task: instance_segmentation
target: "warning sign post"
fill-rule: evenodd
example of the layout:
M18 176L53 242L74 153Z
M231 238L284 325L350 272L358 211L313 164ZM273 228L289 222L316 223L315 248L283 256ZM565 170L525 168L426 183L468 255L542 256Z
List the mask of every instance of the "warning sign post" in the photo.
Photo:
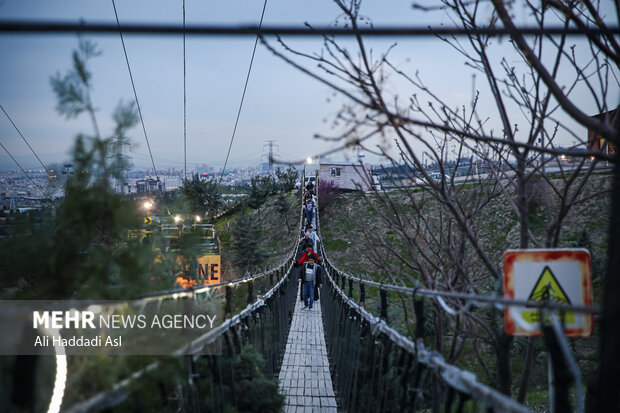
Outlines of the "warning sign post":
M592 306L591 266L589 252L584 249L530 249L526 250L509 250L504 253L504 298L544 302L565 305ZM505 309L505 326L507 334L522 336L530 336L541 335L541 309L524 307L510 306ZM570 336L589 336L592 332L592 315L567 311L554 311L560 319L565 328L565 335Z

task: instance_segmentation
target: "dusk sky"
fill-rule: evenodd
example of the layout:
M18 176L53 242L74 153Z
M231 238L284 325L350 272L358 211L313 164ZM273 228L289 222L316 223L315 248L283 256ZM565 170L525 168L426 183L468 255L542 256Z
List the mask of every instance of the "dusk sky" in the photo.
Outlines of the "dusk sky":
M329 89L283 62L259 44L229 162L229 167L258 165L266 140L276 140L282 160L298 160L328 150L336 145L312 139L315 134L336 135L331 123L343 103ZM92 127L86 114L68 121L55 111L56 101L49 80L54 73L63 73L70 67L72 50L79 44L75 34L1 34L0 39L0 102L37 153L47 163L66 161L77 133L92 134ZM187 167L204 164L218 168L223 165L230 140L254 43L254 37L188 36L186 47L187 81ZM183 168L183 53L181 36L125 35L125 41L146 128L157 168ZM466 105L471 101L472 81L471 72L464 64L464 58L438 39L424 38L368 39L368 43L377 54L398 43L390 55L393 62L412 75L417 71L430 87L452 105ZM100 46L104 55L91 61L94 90L92 99L98 109L97 116L101 133L110 137L113 128L111 114L120 100L129 101L134 99L119 35L86 35ZM5 0L0 2L0 19L76 21L115 23L112 1L57 0ZM186 1L186 24L257 25L263 5L263 0ZM332 1L268 0L263 25L302 26L305 21L320 27L332 24L340 13ZM413 9L410 1L365 1L361 11L378 26L401 25L418 26L452 24L443 13L422 13ZM182 24L182 1L116 0L120 23ZM4 114L0 112L0 140L25 167L36 167L29 150ZM136 167L149 167L150 162L142 128L138 126L130 130L131 156ZM318 38L284 39L297 49L312 53L321 52L322 40ZM386 87L406 96L410 93L402 79L390 79ZM0 153L0 170L16 168L5 153ZM344 160L354 152L348 151L331 155L332 160ZM477 86L485 99L486 86L479 75ZM496 122L490 101L489 106L490 122ZM503 46L509 55L511 47L505 40Z

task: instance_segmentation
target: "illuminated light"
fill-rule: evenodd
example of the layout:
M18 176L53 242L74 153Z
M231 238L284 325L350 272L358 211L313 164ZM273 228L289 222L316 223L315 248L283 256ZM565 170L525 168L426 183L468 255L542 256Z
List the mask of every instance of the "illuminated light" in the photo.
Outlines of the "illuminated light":
M181 222L181 217L177 215L177 216L174 217L174 220L177 224L180 220Z
M310 164L308 165L312 164L312 159L311 157L307 157L307 161L306 159L307 164Z
M201 217L197 215L196 217L195 215L195 220L196 222L200 222L201 221Z
M67 377L67 363L64 346L62 344L58 346L54 346L56 357L56 374L54 388L47 413L59 413L63 400ZM51 330L49 333L60 336L59 330Z
M143 203L143 207L146 209L149 209L153 207L153 203L150 201L146 201Z

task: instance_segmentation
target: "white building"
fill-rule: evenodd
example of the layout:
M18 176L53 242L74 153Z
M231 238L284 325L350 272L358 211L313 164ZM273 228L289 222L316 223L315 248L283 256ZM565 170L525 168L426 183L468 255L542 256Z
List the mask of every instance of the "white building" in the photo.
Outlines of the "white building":
M322 162L319 167L319 185L323 182L330 181L342 189L356 190L359 189L366 191L371 189L372 178L371 173L372 166L367 164L340 162Z

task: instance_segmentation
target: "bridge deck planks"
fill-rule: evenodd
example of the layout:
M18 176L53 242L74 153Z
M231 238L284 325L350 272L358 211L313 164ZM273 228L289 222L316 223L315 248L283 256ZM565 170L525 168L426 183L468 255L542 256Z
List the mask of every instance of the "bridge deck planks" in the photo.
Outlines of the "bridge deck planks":
M297 301L287 342L284 358L279 376L281 393L286 396L285 407L285 413L308 412L324 412L337 413L337 406L330 374L322 320L321 308L319 302L315 302L312 310L304 309L302 301Z

